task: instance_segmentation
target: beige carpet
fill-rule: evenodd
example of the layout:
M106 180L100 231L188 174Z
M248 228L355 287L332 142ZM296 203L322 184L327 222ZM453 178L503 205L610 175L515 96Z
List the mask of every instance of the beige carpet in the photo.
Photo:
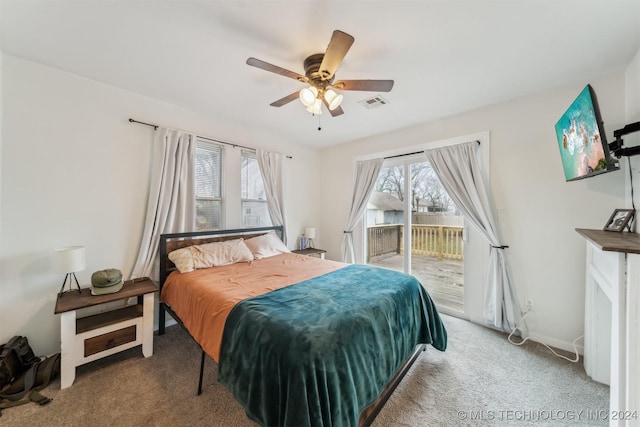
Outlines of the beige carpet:
M608 409L609 387L591 381L585 374L582 363L572 364L554 356L543 346L532 342L518 348L508 343L505 335L459 319L443 316L449 335L449 347L444 354L430 347L422 354L374 422L374 426L492 425L508 426L581 425L608 425L605 415ZM48 405L40 407L32 403L4 410L0 422L4 426L256 426L245 415L242 408L216 379L216 366L210 359L206 360L204 394L196 396L200 354L198 348L187 334L178 327L170 327L164 336L155 336L153 357L145 359L137 348L79 367L74 386L60 391L58 379L42 392L54 400Z

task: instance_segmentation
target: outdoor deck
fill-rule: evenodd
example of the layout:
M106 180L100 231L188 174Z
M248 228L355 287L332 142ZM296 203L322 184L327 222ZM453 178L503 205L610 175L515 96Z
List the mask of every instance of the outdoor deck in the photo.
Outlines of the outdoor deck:
M463 313L464 287L463 260L459 260L447 259L439 260L435 257L420 255L412 255L412 273L423 285L428 291L431 297L436 304ZM401 271L403 267L403 257L400 253L375 257L370 260L370 264Z

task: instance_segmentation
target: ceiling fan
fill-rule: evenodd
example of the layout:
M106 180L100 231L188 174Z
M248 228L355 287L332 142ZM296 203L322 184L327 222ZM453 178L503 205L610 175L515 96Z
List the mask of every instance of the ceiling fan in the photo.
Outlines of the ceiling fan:
M312 114L322 114L322 103L326 106L332 116L338 116L344 113L340 105L344 96L334 90L357 91L370 91L389 92L393 88L394 80L341 80L335 81L335 73L354 41L354 37L342 31L334 30L331 39L325 53L314 54L306 58L303 64L306 75L302 75L252 57L247 59L246 64L309 84L309 86L284 97L270 104L271 106L278 107L285 105L298 98Z

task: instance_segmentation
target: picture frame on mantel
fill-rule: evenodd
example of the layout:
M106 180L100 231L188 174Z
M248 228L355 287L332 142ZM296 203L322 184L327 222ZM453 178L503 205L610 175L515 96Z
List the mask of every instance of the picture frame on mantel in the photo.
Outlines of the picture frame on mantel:
M605 231L622 232L626 226L633 217L636 210L630 209L615 209L608 220L603 229Z

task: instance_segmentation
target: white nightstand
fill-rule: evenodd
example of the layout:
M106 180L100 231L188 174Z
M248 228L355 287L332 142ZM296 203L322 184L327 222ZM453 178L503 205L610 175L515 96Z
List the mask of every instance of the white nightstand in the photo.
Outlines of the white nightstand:
M76 367L112 354L140 345L144 356L149 358L153 353L154 296L158 289L150 279L144 278L125 282L121 291L111 294L93 296L89 288L78 291L69 291L58 296L54 314L61 314L61 389L71 386L75 379ZM133 296L138 298L137 304L81 318L77 318L77 310L89 307L121 300L125 301Z

